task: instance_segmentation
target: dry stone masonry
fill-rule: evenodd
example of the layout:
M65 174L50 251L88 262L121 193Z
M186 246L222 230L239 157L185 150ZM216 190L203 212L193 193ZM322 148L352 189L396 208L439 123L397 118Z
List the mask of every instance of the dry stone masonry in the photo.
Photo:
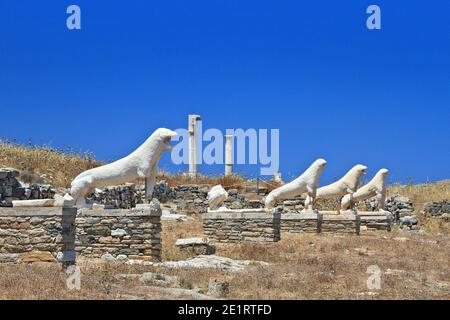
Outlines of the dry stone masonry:
M211 255L215 253L216 249L213 245L210 245L206 238L190 238L188 239L178 239L176 242L175 246L179 248L182 251L186 252L190 254L199 255Z
M204 234L213 242L231 243L244 242L254 242L265 243L276 242L280 240L280 213L276 212L270 214L262 210L243 210L239 212L210 212L203 214L203 224Z
M180 185L174 188L176 196L173 202L176 206L178 211L189 213L193 213L197 214L206 212L208 207L207 195L210 189L209 185L200 186L202 185Z
M49 185L31 184L27 184L21 183L18 179L21 173L17 170L12 168L0 168L0 207L12 207L12 201L17 200L25 200L44 199L53 198L55 194L55 190Z
M368 230L377 230L388 231L388 232L392 231L393 219L391 213L387 211L383 213L384 212L370 212L364 211L366 212L359 212L360 222L361 226Z
M446 220L450 220L450 201L448 200L444 200L440 202L430 202L425 204L423 210L424 215L428 217L436 218L440 218Z
M110 210L85 210L81 211L75 222L76 226L76 235L77 237L75 250L79 255L88 257L99 258L106 254L109 254L116 258L124 260L124 258L134 260L159 261L161 256L161 222L160 224L161 213L161 209L131 209L127 210L115 209Z
M388 198L386 202L386 209L393 214L393 218L396 223L400 225L400 227L405 228L413 229L417 228L418 220L415 213L415 209L413 204L411 200L407 197L402 196L395 194Z
M208 198L208 193L211 188L211 185L180 185L174 188L175 199L172 201L176 206L178 211L188 213L192 213L197 214L206 213L209 205ZM232 209L244 209L257 208L262 206L261 201L252 202L247 200L245 196L239 193L238 189L230 189L228 192L228 197L223 204L226 207Z
M287 214L282 214L281 219L281 232L292 233L290 234L303 233L320 233L320 221L317 214L305 214L289 213L285 213Z
M359 215L351 215L345 216L334 214L326 214L304 213L302 214L283 214L281 217L281 230L282 232L294 234L299 233L320 233L324 232L339 233L348 233L359 234L360 232L361 221Z
M360 228L361 224L359 215L347 216L338 215L334 214L326 215L319 214L320 232L327 233L347 233L360 235Z
M57 258L62 261L67 260L73 260L74 241L73 226L76 214L76 208L0 208L0 262L24 262L47 261L56 261Z
M158 205L149 209L115 210L82 210L77 214L77 208L32 208L0 208L0 262L23 262L46 261L74 262L75 258L75 251L79 255L94 258L100 258L105 255L109 255L116 259L123 259L159 261L161 256L161 210Z
M92 194L87 197L87 203L96 203L105 205L117 209L129 209L134 207L138 204L143 204L145 197L145 189L143 185L126 184L128 185L113 187L109 187L101 189L96 189L96 191Z

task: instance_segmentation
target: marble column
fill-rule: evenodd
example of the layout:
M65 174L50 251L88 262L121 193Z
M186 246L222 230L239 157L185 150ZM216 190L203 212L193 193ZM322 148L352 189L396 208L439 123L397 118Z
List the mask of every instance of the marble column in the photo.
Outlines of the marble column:
M234 154L234 146L233 142L234 136L232 135L226 135L225 138L226 139L225 146L225 176L228 176L233 174Z
M194 177L197 175L197 163L198 165L197 156L197 142L198 136L197 138L198 121L201 121L201 117L198 115L189 115L188 119L189 145L189 176Z

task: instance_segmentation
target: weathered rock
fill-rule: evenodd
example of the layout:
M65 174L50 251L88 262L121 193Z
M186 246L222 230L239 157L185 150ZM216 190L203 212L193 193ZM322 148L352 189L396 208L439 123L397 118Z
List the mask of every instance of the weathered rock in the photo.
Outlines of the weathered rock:
M101 257L102 260L109 261L116 261L116 258L112 255L109 253L105 253L107 254L103 254Z
M139 281L147 285L151 285L163 287L171 287L175 288L180 286L180 282L178 278L179 277L164 275L165 274L152 273L148 272L143 274L139 277Z
M208 243L207 239L203 238L190 238L188 239L178 239L176 242L175 246L179 247L181 249L179 250L187 251L194 254L199 255L211 255L215 253L216 249L216 248Z
M86 233L89 235L93 235L106 236L110 235L110 229L106 226L97 226L90 228L86 229Z
M221 257L213 255L207 256L198 256L184 261L168 262L158 264L156 265L168 268L181 269L188 268L211 269L220 269L232 271L241 271L248 267L252 265L268 266L268 263L258 261L238 260L234 260L229 258Z
M13 207L53 207L56 200L52 199L37 199L35 200L18 200L12 201L12 203Z
M20 254L19 261L25 263L42 262L55 262L56 260L54 256L49 252L42 252L34 251L32 252L28 252Z
M208 285L208 295L209 295L216 298L224 298L229 294L230 290L230 285L228 281L220 279L214 278L215 279L210 279Z
M0 263L15 263L19 261L19 254L5 253L0 253Z
M111 236L116 237L122 237L127 235L127 232L125 230L121 229L115 229L111 231Z
M405 226L410 227L414 226L418 224L418 219L414 217L410 216L405 216L407 217L401 217L400 220L400 226Z

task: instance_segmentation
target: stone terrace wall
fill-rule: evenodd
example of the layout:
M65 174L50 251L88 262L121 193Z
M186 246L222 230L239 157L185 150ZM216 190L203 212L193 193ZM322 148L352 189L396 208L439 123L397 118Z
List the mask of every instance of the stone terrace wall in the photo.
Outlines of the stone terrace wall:
M249 211L228 213L210 212L203 214L203 227L205 235L213 242L233 243L240 242L258 242L263 243L272 242L276 242L280 240L280 213L269 214L263 211Z
M79 212L77 217L75 208L0 208L0 262L66 261L74 261L75 252L79 255L88 257L99 258L108 253L116 258L160 261L161 255L161 227L160 222L161 212L160 208L140 210L87 210Z

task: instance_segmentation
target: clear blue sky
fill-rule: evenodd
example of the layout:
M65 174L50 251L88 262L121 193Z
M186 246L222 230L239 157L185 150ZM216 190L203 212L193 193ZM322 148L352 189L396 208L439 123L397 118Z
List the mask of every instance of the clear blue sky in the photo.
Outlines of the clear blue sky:
M321 181L326 182L343 174L356 163L367 164L370 177L382 166L391 169L390 182L406 182L409 176L421 182L450 178L450 4L449 0L415 1L280 1L208 0L122 1L52 0L24 1L2 0L0 4L0 136L27 142L92 151L101 160L113 160L132 152L156 127L185 128L189 112L202 114L205 128L279 128L281 144L281 171L285 177L291 177L303 171L308 164L320 156L327 159L329 164ZM69 31L66 27L66 7L71 4L80 5L82 13L82 31ZM371 4L380 5L382 12L382 31L371 31L366 28L366 7ZM167 154L162 160L161 167L176 172L187 168L173 166ZM235 168L240 172L254 176L259 170L258 166ZM222 165L210 168L201 167L204 172L223 172Z

